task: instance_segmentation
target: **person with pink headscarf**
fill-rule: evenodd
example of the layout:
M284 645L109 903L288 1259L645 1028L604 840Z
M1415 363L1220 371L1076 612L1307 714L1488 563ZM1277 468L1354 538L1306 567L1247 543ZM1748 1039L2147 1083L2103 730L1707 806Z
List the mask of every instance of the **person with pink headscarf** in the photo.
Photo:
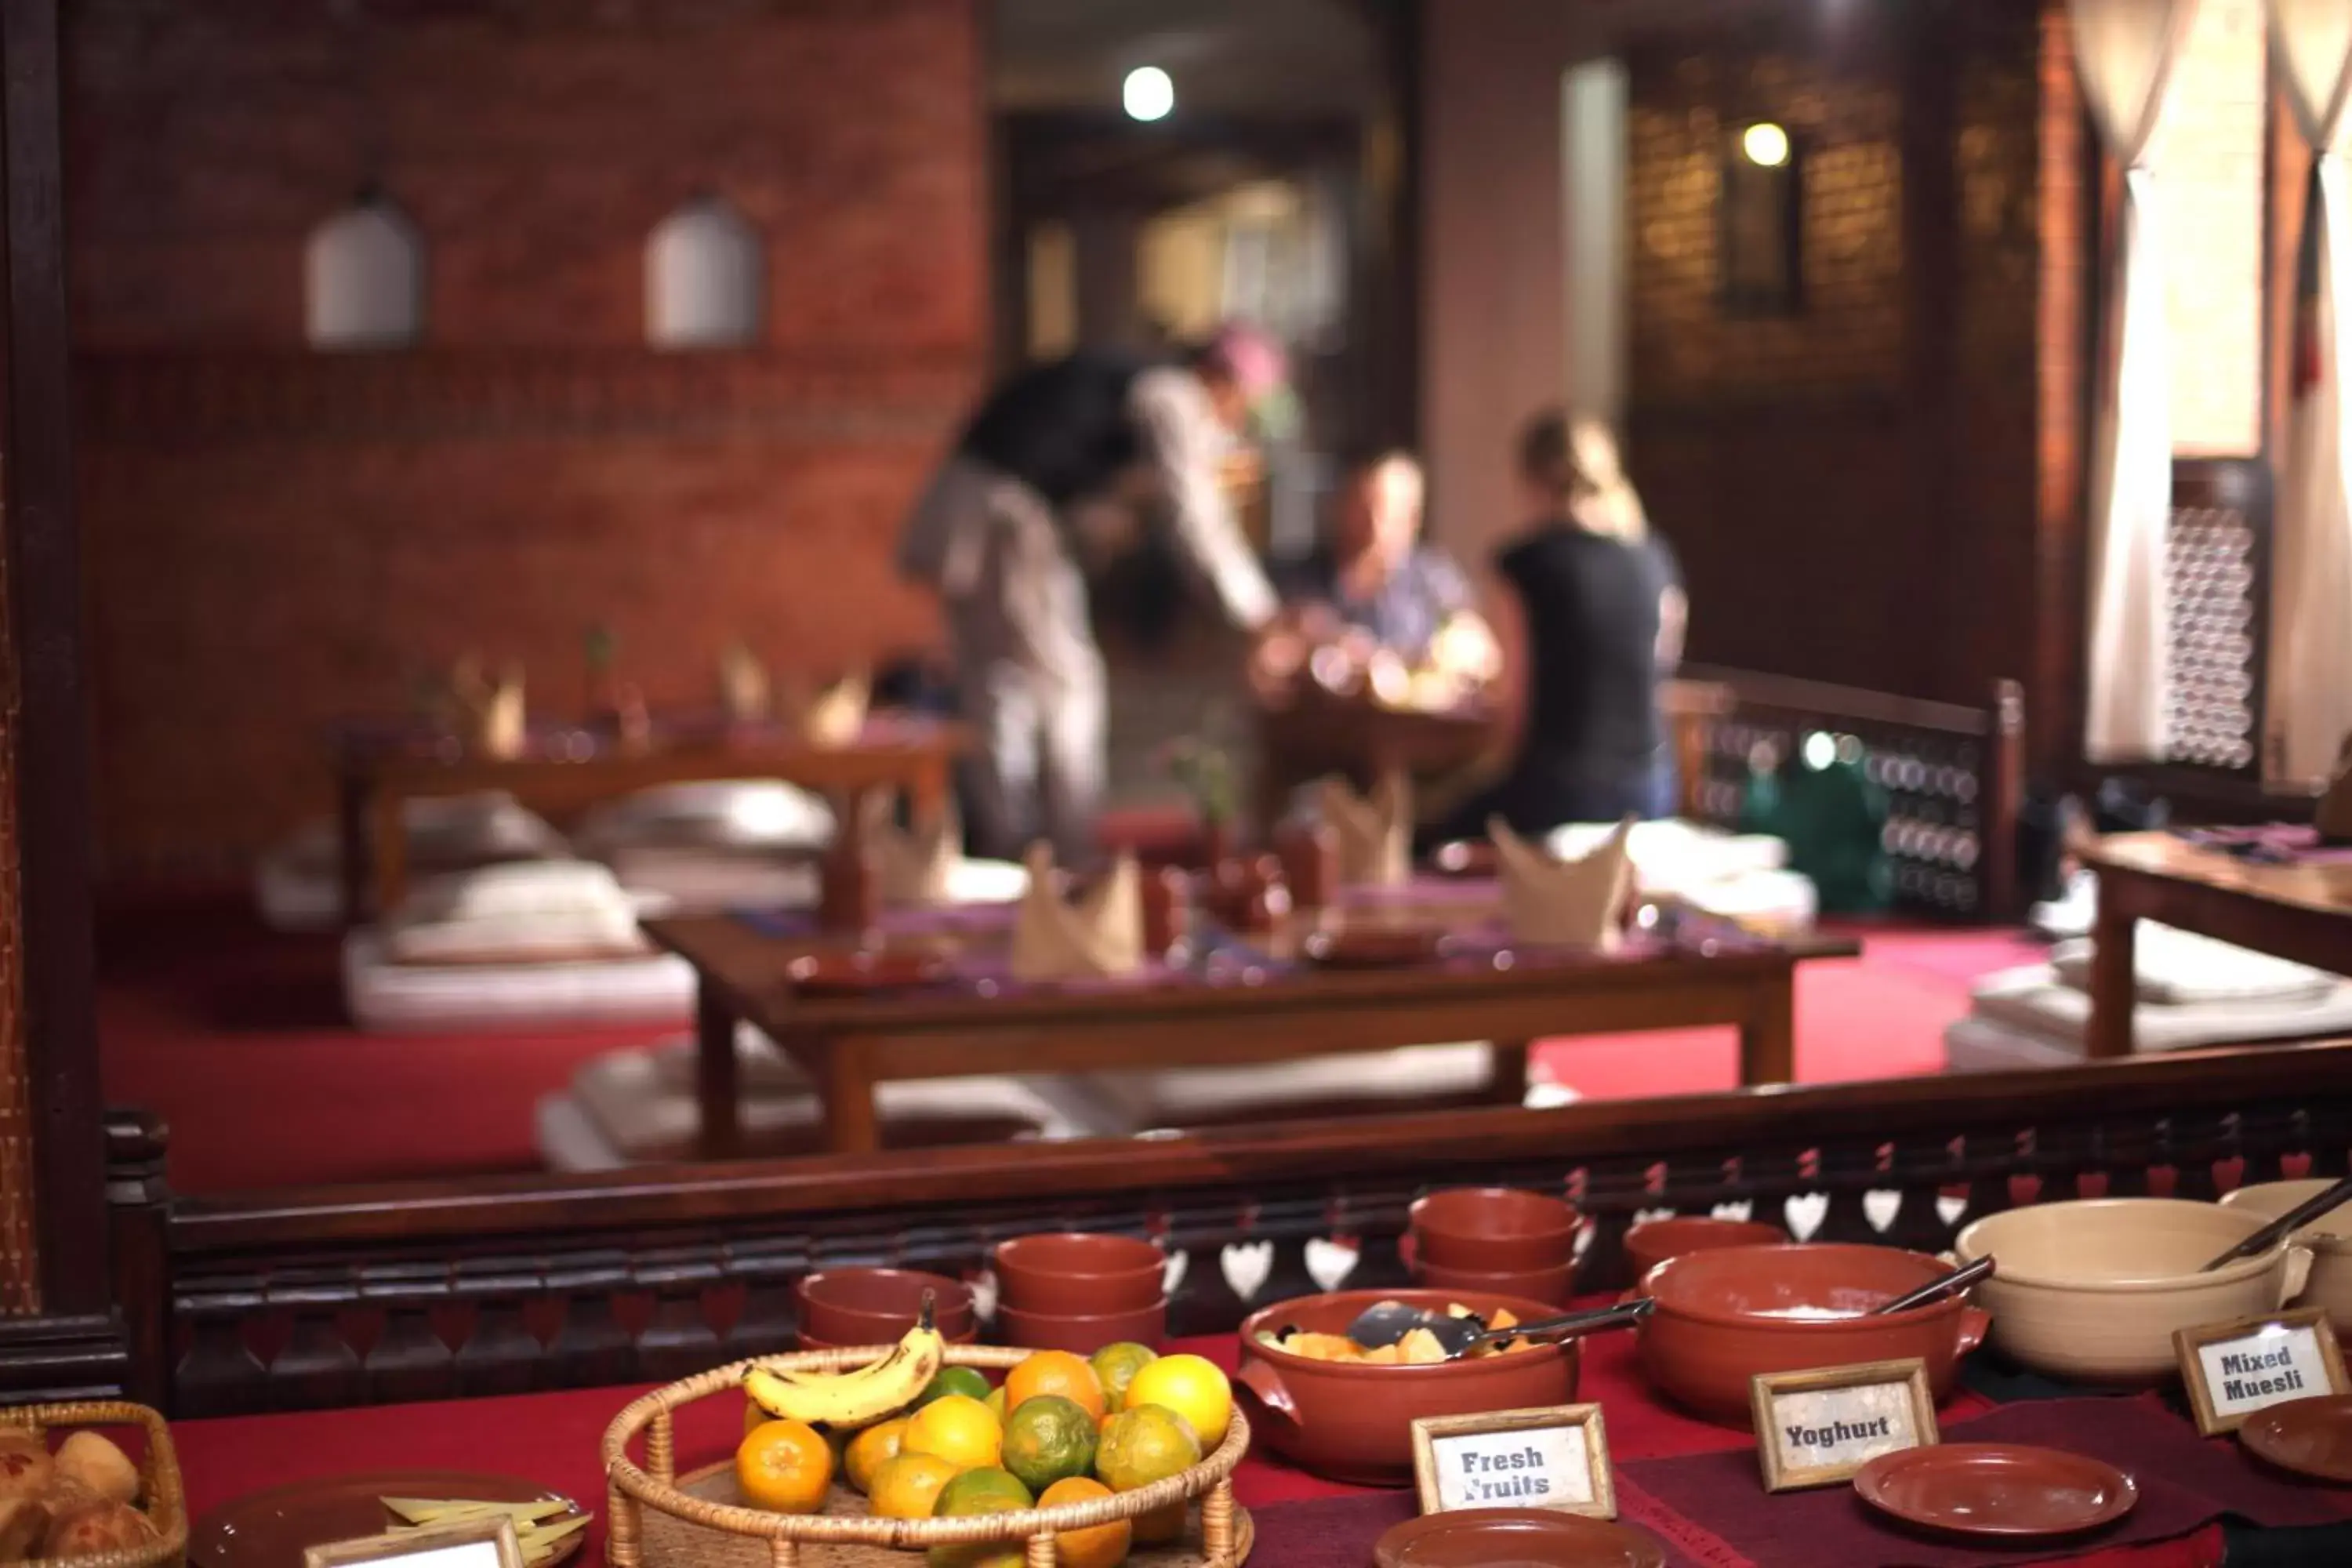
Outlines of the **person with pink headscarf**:
M1222 476L1255 412L1286 389L1289 367L1282 346L1260 331L1236 325L1176 363L1154 363L1092 350L1021 372L999 388L975 415L904 528L898 554L901 573L940 595L962 708L979 740L969 778L966 820L975 853L1016 859L1037 839L1050 840L1064 865L1084 860L1096 850L1095 825L1106 769L1107 700L1103 660L1094 640L1082 561L1088 516L1105 506L1156 510L1190 573L1238 629L1257 637L1276 618L1279 602L1229 502Z

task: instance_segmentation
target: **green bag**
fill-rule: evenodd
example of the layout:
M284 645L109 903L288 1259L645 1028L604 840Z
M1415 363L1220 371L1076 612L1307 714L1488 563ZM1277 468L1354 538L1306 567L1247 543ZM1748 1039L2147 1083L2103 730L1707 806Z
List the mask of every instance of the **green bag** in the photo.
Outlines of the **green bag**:
M1740 815L1743 830L1780 837L1790 847L1790 868L1813 881L1822 912L1849 914L1884 911L1892 902L1894 876L1882 837L1890 813L1886 793L1866 776L1862 753L1849 746L1845 755L1834 754L1822 766L1801 755L1764 769L1752 765Z

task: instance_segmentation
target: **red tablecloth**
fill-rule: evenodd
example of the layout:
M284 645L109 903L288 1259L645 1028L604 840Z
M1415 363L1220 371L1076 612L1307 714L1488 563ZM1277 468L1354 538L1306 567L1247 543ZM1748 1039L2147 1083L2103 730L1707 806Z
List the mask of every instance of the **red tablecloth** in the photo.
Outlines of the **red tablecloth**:
M378 1406L327 1412L184 1421L173 1425L194 1517L257 1490L297 1481L378 1470L449 1468L511 1474L562 1491L601 1511L605 1490L597 1457L605 1427L638 1389L603 1389L458 1403ZM1696 1422L1663 1407L1642 1384L1633 1362L1632 1336L1616 1334L1588 1342L1581 1397L1605 1405L1612 1457L1619 1462L1737 1450L1753 1447L1748 1435ZM1243 1505L1261 1513L1309 1500L1364 1497L1362 1490L1318 1480L1260 1453L1246 1460L1235 1478ZM2072 1560L2086 1568L2218 1568L2224 1553L2221 1529L2216 1525L2168 1543L2091 1552ZM682 1469L725 1458L740 1436L740 1406L714 1398L688 1409L678 1421L679 1462ZM1231 1336L1179 1345L1231 1367L1237 1346ZM1995 1408L1978 1395L1962 1393L1941 1413L1947 1424ZM602 1517L591 1536L589 1563L602 1560ZM1360 1560L1369 1564L1372 1540L1366 1539ZM1740 1568L1745 1559L1727 1557L1724 1568Z

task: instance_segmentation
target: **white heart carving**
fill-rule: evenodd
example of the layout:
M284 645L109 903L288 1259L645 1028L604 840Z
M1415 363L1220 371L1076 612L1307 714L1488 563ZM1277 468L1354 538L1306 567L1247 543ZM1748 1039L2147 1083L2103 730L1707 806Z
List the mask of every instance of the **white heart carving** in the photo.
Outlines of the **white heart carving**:
M1750 1220L1753 1211L1753 1203L1749 1199L1716 1205L1711 1212L1714 1218L1745 1223Z
M1899 1214L1903 1202L1903 1195L1899 1191L1878 1190L1865 1193L1863 1203L1864 1215L1874 1230L1883 1233L1889 1229Z
M1178 1251L1167 1255L1164 1271L1164 1294L1172 1300L1177 1294L1181 1286L1187 1275L1189 1264L1189 1253Z
M992 1270L985 1270L970 1283L975 1314L982 1321L993 1320L998 1298L998 1282Z
M1572 1255L1580 1259L1591 1246L1597 1233L1597 1226L1589 1220L1580 1225L1573 1241Z
M1965 1196L1939 1195L1936 1203L1937 1211L1942 1222L1948 1226L1956 1224L1968 1208L1968 1200Z
M1673 1208L1661 1208L1638 1210L1631 1221L1629 1227L1675 1217L1675 1212Z
M1227 1245L1221 1253L1221 1265L1223 1278L1236 1298L1244 1302L1252 1300L1270 1278L1275 1256L1274 1245L1270 1240L1253 1243Z
M1323 1291L1336 1291L1355 1269L1360 1255L1355 1246L1320 1238L1309 1238L1304 1247L1304 1263L1307 1273Z
M1784 1214L1791 1237L1798 1241L1809 1240L1825 1220L1829 1204L1828 1194L1816 1193L1792 1196L1784 1205Z

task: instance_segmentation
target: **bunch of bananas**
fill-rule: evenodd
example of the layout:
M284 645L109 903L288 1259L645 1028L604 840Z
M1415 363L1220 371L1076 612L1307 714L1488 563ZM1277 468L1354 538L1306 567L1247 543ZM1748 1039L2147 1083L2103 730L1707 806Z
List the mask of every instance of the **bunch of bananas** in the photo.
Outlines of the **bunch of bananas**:
M826 1373L754 1366L742 1384L747 1396L770 1416L847 1430L871 1425L912 1404L940 1372L944 1361L945 1341L935 1326L933 1298L926 1293L918 1322L883 1360L850 1372Z

